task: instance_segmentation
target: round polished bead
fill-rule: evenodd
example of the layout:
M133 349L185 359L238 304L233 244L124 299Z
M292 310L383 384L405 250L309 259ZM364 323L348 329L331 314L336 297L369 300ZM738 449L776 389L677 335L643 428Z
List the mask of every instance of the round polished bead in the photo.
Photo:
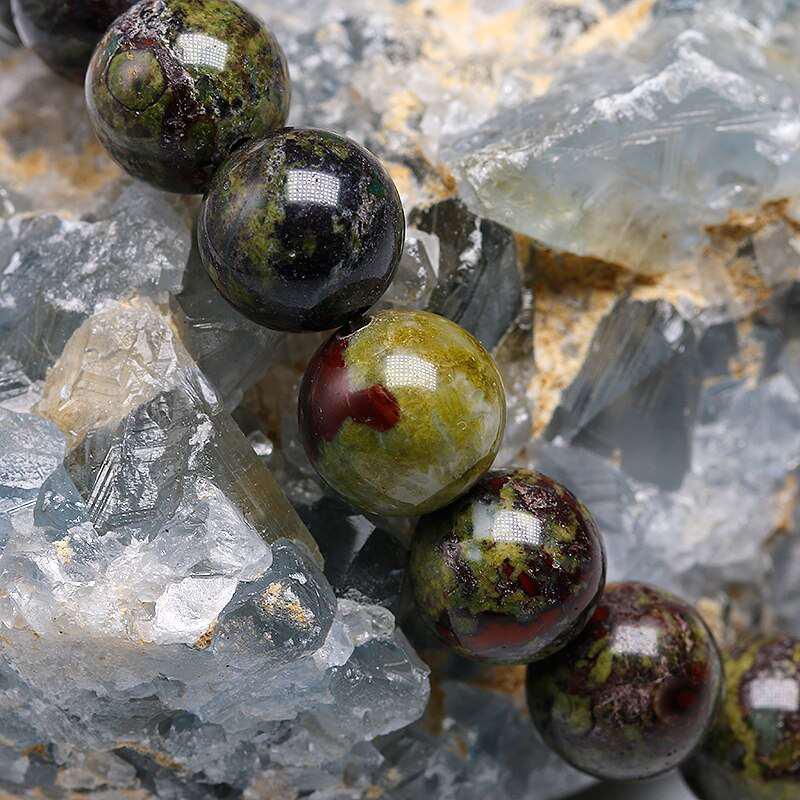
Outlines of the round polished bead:
M285 123L289 110L290 86L285 56L275 38L253 15L231 0L143 0L117 19L100 42L91 61L86 78L87 105L95 131L110 155L132 175L165 190L184 193L204 193L216 169L239 144L264 136Z
M499 447L505 425L506 409L503 384L491 357L469 333L445 318L421 311L383 311L336 333L316 352L307 369L301 387L299 409L300 429L309 458L325 482L359 509L387 516L423 514L444 506L470 488L491 465Z
M702 746L683 768L685 779L700 800L795 800L800 797L800 639L786 636L759 639L739 645L724 655L726 686L721 712Z
M30 48L55 72L76 83L83 83L87 68L95 48L112 22L134 4L135 0L11 0L14 19L17 31L25 46Z
M367 310L379 299L392 280L403 250L404 219L401 201L392 180L377 158L355 142L334 133L309 129L288 129L238 151L219 170L203 203L198 230L200 250L206 269L223 296L242 313L268 328L292 331L318 331L338 327Z
M665 592L637 583L609 584L590 621L578 637L551 658L528 667L528 702L533 721L547 744L578 769L607 780L633 780L651 777L677 766L697 747L713 720L722 686L722 665L713 637L695 611L677 598Z
M496 663L523 663L543 658L560 649L584 626L594 609L605 581L605 554L599 532L588 510L566 488L539 472L518 469L486 473L468 493L447 507L421 518L411 548L409 575L420 614L443 641L465 656Z

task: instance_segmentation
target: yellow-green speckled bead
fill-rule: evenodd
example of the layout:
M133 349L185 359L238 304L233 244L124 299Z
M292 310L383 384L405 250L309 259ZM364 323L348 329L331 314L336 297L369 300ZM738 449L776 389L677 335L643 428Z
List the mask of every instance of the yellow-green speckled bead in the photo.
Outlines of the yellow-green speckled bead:
M493 360L474 337L443 317L420 311L385 311L357 322L333 335L315 354L305 374L300 396L299 419L306 451L322 479L351 503L366 511L387 516L420 515L444 506L468 490L491 465L503 436L507 409L502 382Z

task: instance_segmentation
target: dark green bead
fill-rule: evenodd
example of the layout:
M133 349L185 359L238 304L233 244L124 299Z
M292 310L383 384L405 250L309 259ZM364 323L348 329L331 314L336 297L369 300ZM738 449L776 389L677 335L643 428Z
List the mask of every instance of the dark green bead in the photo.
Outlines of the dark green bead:
M442 640L466 657L497 663L524 663L548 656L566 644L584 625L593 612L605 580L605 554L599 532L588 510L567 489L541 473L520 469L486 473L469 492L451 505L421 519L412 544L409 574L420 614Z
M722 665L714 640L696 611L669 593L638 583L609 584L589 623L572 642L549 659L528 666L528 701L532 719L546 743L576 768L605 780L637 780L652 777L676 767L695 750L712 723L722 688Z
M320 348L309 363L300 391L299 422L305 448L318 473L331 487L359 509L387 516L416 516L446 505L466 491L491 466L504 432L506 409L503 384L491 357L469 333L443 317L419 311L383 311L337 332Z
M355 142L331 132L309 129L287 129L246 147L234 154L219 170L204 201L198 225L198 242L206 269L223 296L242 313L268 328L292 331L316 331L336 328L369 309L379 299L393 278L402 253L404 237L404 216L396 186L377 158Z
M83 83L89 63L95 48L112 22L134 4L135 0L11 0L15 25L23 44L33 50L53 71L76 83Z
M726 687L722 708L712 729L698 752L682 768L687 782L700 800L797 800L800 796L800 639L786 636L759 639L738 645L724 655Z
M114 22L96 49L86 76L87 107L98 138L117 162L132 175L168 191L187 193L204 193L217 167L242 143L262 137L285 124L289 109L290 87L286 60L276 39L253 15L231 0L143 0Z

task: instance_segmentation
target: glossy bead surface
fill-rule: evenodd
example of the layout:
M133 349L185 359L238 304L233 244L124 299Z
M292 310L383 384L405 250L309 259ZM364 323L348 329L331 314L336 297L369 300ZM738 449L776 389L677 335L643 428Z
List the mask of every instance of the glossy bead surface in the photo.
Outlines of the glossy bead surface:
M255 17L231 0L143 0L115 21L97 47L86 76L86 101L95 132L111 156L132 175L165 190L184 193L203 193L219 165L241 142L262 137L285 123L289 111L290 87L285 57L275 38Z
M567 489L541 473L518 469L486 473L468 493L447 507L421 518L411 547L409 574L420 614L443 641L467 657L499 663L523 663L545 657L566 644L583 627L593 611L605 581L605 554L600 534L588 510Z
M534 723L548 745L575 767L598 777L613 780L635 780L655 776L680 764L699 744L714 718L722 684L722 666L714 640L696 611L669 593L638 583L618 583L608 585L590 621L578 637L553 657L528 667L528 703Z
M384 311L335 333L314 355L305 373L300 393L299 424L307 454L322 478L353 505L375 514L416 516L440 508L466 491L491 465L499 447L505 425L506 411L503 384L491 357L469 333L443 317L419 311Z
M759 639L736 647L724 656L726 687L721 712L702 746L683 768L685 779L700 800L795 800L800 797L800 639L785 636Z
M88 65L96 46L114 20L132 6L135 0L12 0L12 8L17 31L25 46L30 48L55 72L76 83L83 83Z
M238 151L219 170L204 201L199 221L198 240L206 269L223 296L240 311L265 327L291 331L318 331L338 327L366 311L379 299L393 278L404 244L404 218L400 198L390 177L377 158L356 143L334 133L310 129L287 129Z

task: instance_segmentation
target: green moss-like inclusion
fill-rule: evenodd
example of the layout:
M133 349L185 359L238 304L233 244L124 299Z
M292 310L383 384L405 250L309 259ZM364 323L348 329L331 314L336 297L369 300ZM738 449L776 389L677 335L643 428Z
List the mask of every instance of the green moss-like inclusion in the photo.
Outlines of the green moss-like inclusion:
M416 540L410 552L409 570L414 579L414 588L418 604L429 619L436 620L448 606L444 598L454 596L446 594L457 589L451 567L438 551L436 544L450 534L449 518L441 514L426 520L427 527L424 532L418 530Z
M118 48L129 46L113 26L102 42L91 77L89 107L97 112L98 134L113 156L132 172L163 187L185 192L202 190L212 171L234 143L244 138L258 138L283 125L288 115L290 90L284 58L273 35L248 12L229 0L165 0L163 7L154 6L148 22L157 53L165 52L161 66L181 55L176 51L179 34L199 33L216 39L227 47L225 65L186 63L182 64L192 83L181 80L161 86L155 73L149 87L134 97L125 90ZM183 136L163 136L165 125L181 127L179 118L174 120L177 97L180 101L181 114L185 123Z
M162 69L154 53L147 50L121 51L112 60L109 66L107 79L109 90L116 100L129 109L136 111L142 111L158 101L166 89L166 80Z
M323 443L318 461L319 471L337 490L361 507L385 514L425 513L447 503L467 488L490 465L499 446L505 422L505 399L501 379L490 357L470 335L446 319L423 312L383 312L352 337L344 354L352 392L378 384L388 387L399 403L400 419L390 431L382 432L347 419L332 442ZM404 385L386 379L387 356L413 355L436 367L436 386ZM484 428L486 413L497 419L496 429ZM397 485L403 485L407 499L397 499ZM439 485L433 498L431 486Z
M762 759L768 762L773 759L759 755L759 733L745 716L740 697L741 686L745 676L753 667L760 649L764 644L763 640L754 643L737 658L729 658L725 660L726 690L723 708L724 717L737 740L744 749L743 767L745 776L750 780L757 783L763 780ZM782 764L779 758L776 763L770 765L778 768L788 766L787 762Z
M505 614L522 621L532 618L552 605L547 593L530 597L518 582L519 575L527 569L528 552L524 544L494 540L485 540L475 536L472 506L466 503L446 517L446 523L436 517L427 520L418 532L414 552L416 574L425 576L417 582L417 591L428 614L436 619L442 611L456 606L474 617L485 611ZM577 559L566 554L564 545L574 540L579 522L574 518L564 527L551 518L545 526L546 535L541 546L561 568L568 571L576 569ZM465 593L455 574L440 556L437 545L445 537L458 542L460 560L470 568L474 582L469 592ZM519 508L517 481L525 478L526 472L521 470L500 489L498 510ZM500 574L507 574L507 586L501 594L497 590L497 581ZM530 473L531 481L537 480L535 473Z
M776 718L765 718L762 724L775 726L773 733L783 733L785 737L778 745L772 735L761 739L757 720L742 705L741 695L744 679L753 669L762 648L770 644L770 639L757 639L735 655L727 654L724 660L726 683L723 705L713 728L703 746L703 752L691 766L691 771L703 770L701 784L709 791L709 800L728 797L731 790L749 800L797 800L799 783L795 777L777 777L781 773L790 773L797 768L800 749L800 741L782 728ZM800 664L800 647L790 656L795 665ZM764 771L768 768L775 771L776 775L770 776ZM714 781L717 767L720 777Z
M590 733L593 726L591 699L588 695L565 692L559 685L565 681L561 674L554 675L545 670L538 669L533 677L529 677L528 692L532 716L540 724L549 724L549 716L559 720L570 731L570 736L581 737Z
M591 699L587 696L571 694L562 691L552 686L554 701L554 712L567 724L573 736L583 736L590 732L593 724L591 706Z
M509 581L510 586L525 566L523 546L508 542L497 542L489 549L470 537L472 526L468 508L458 516L453 532L446 522L435 529L429 528L418 532L419 539L412 552L412 568L414 572L417 596L427 615L436 620L443 610L456 607L475 618L481 613L487 611L506 614L520 619L533 616L537 608L548 604L542 599L530 598L521 588L498 595L497 580L505 561L513 567ZM459 541L460 559L469 566L475 582L468 594L464 592L455 574L446 560L441 557L437 545L445 536L450 537L454 532Z
M264 115L264 107L252 102L249 89L251 84L264 91L270 87L284 70L284 65L276 50L276 42L267 29L245 10L227 0L168 0L168 10L182 18L187 33L194 30L216 39L225 44L227 48L225 68L221 70L212 65L192 63L184 66L194 75L207 74L211 80L208 84L198 80L196 87L205 106L220 97L230 106L241 105L245 113L232 115L224 124L231 129L230 135L235 137L238 132L258 135L284 123L288 112L288 95L285 103L278 101L281 107L273 109L271 114Z
M242 150L226 162L216 174L203 209L202 225L209 234L205 237L201 236L199 240L209 239L221 248L232 230L238 233L237 249L246 256L243 262L231 259L221 252L215 252L212 257L206 259L206 266L215 284L223 289L227 297L239 307L258 310L258 297L268 288L274 277L272 269L273 259L283 254L283 249L276 231L285 218L285 208L281 199L282 193L267 191L268 187L261 187L258 199L262 201L258 207L252 202L258 175L270 173L274 180L285 181L285 167L282 148L272 146L268 153L262 148ZM258 283L258 290L254 291L254 283Z
M612 674L614 654L611 648L605 647L598 655L592 668L588 676L588 681L591 686L598 686L604 684Z
M274 271L276 264L282 264L292 259L277 232L286 218L286 184L288 171L287 146L291 145L308 154L309 164L315 159L339 158L346 159L350 154L348 143L336 135L318 131L288 130L271 139L269 148L261 148L250 156L254 163L255 175L244 175L244 163L224 172L226 189L218 179L212 191L220 198L215 204L215 214L218 218L217 228L239 228L241 232L237 247L242 256L242 269L258 276L261 291L267 290L272 282L282 280ZM313 255L318 245L310 233L305 237L299 247L306 258ZM255 307L255 295L240 286L243 307ZM344 227L343 222L334 214L331 225L335 231ZM252 202L252 192L258 192L260 203L256 207ZM291 164L293 169L303 166L302 160ZM354 249L361 248L360 240L356 237ZM236 283L233 275L228 284ZM217 237L224 238L224 232Z

